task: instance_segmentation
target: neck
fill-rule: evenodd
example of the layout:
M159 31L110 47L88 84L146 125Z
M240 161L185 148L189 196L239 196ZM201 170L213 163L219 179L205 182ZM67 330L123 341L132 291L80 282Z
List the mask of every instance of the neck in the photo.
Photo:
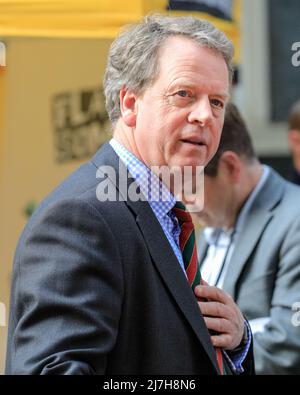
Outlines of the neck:
M113 132L113 138L121 144L138 159L143 163L145 163L145 162L141 156L135 142L134 138L134 134L135 132L133 128L130 128L119 121L117 123L115 128Z

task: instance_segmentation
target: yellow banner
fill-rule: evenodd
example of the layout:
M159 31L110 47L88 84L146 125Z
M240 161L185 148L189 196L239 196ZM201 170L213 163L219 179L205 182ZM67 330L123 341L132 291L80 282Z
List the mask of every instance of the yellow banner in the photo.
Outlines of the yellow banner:
M196 11L167 10L171 2L164 0L132 0L128 1L120 0L18 0L12 1L0 0L0 38L8 36L25 37L82 38L114 38L122 25L138 21L151 11L176 15L191 15L209 20L224 32L234 43L236 50L235 62L238 63L240 55L239 45L240 29L241 0L232 0L233 20L227 21L210 14ZM207 0L202 3L209 4Z

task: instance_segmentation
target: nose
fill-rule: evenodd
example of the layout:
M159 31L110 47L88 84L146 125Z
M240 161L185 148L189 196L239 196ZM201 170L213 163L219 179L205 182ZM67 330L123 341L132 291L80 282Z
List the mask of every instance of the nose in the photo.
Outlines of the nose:
M203 127L209 125L211 122L213 117L211 105L210 101L208 96L203 96L196 102L188 116L188 121L191 123L198 123Z

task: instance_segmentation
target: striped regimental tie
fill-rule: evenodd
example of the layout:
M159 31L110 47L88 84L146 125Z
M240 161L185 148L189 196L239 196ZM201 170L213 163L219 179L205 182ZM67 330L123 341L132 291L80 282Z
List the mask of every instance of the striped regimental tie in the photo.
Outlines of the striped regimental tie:
M195 237L195 231L191 216L184 206L181 202L177 202L173 210L174 213L178 219L181 230L179 238L180 250L181 250L188 281L193 290L197 285L206 283L201 278L200 268L198 264L197 249ZM226 374L221 348L215 348L217 359L218 364L221 376Z

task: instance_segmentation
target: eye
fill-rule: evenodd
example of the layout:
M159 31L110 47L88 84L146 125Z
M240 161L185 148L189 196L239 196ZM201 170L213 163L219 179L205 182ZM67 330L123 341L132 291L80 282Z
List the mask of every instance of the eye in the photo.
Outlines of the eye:
M221 109L225 108L224 107L224 103L220 100L216 99L212 99L211 102L212 105Z
M176 92L176 96L177 95L184 98L187 97L189 97L189 95L187 91L185 90L178 90L180 91Z

